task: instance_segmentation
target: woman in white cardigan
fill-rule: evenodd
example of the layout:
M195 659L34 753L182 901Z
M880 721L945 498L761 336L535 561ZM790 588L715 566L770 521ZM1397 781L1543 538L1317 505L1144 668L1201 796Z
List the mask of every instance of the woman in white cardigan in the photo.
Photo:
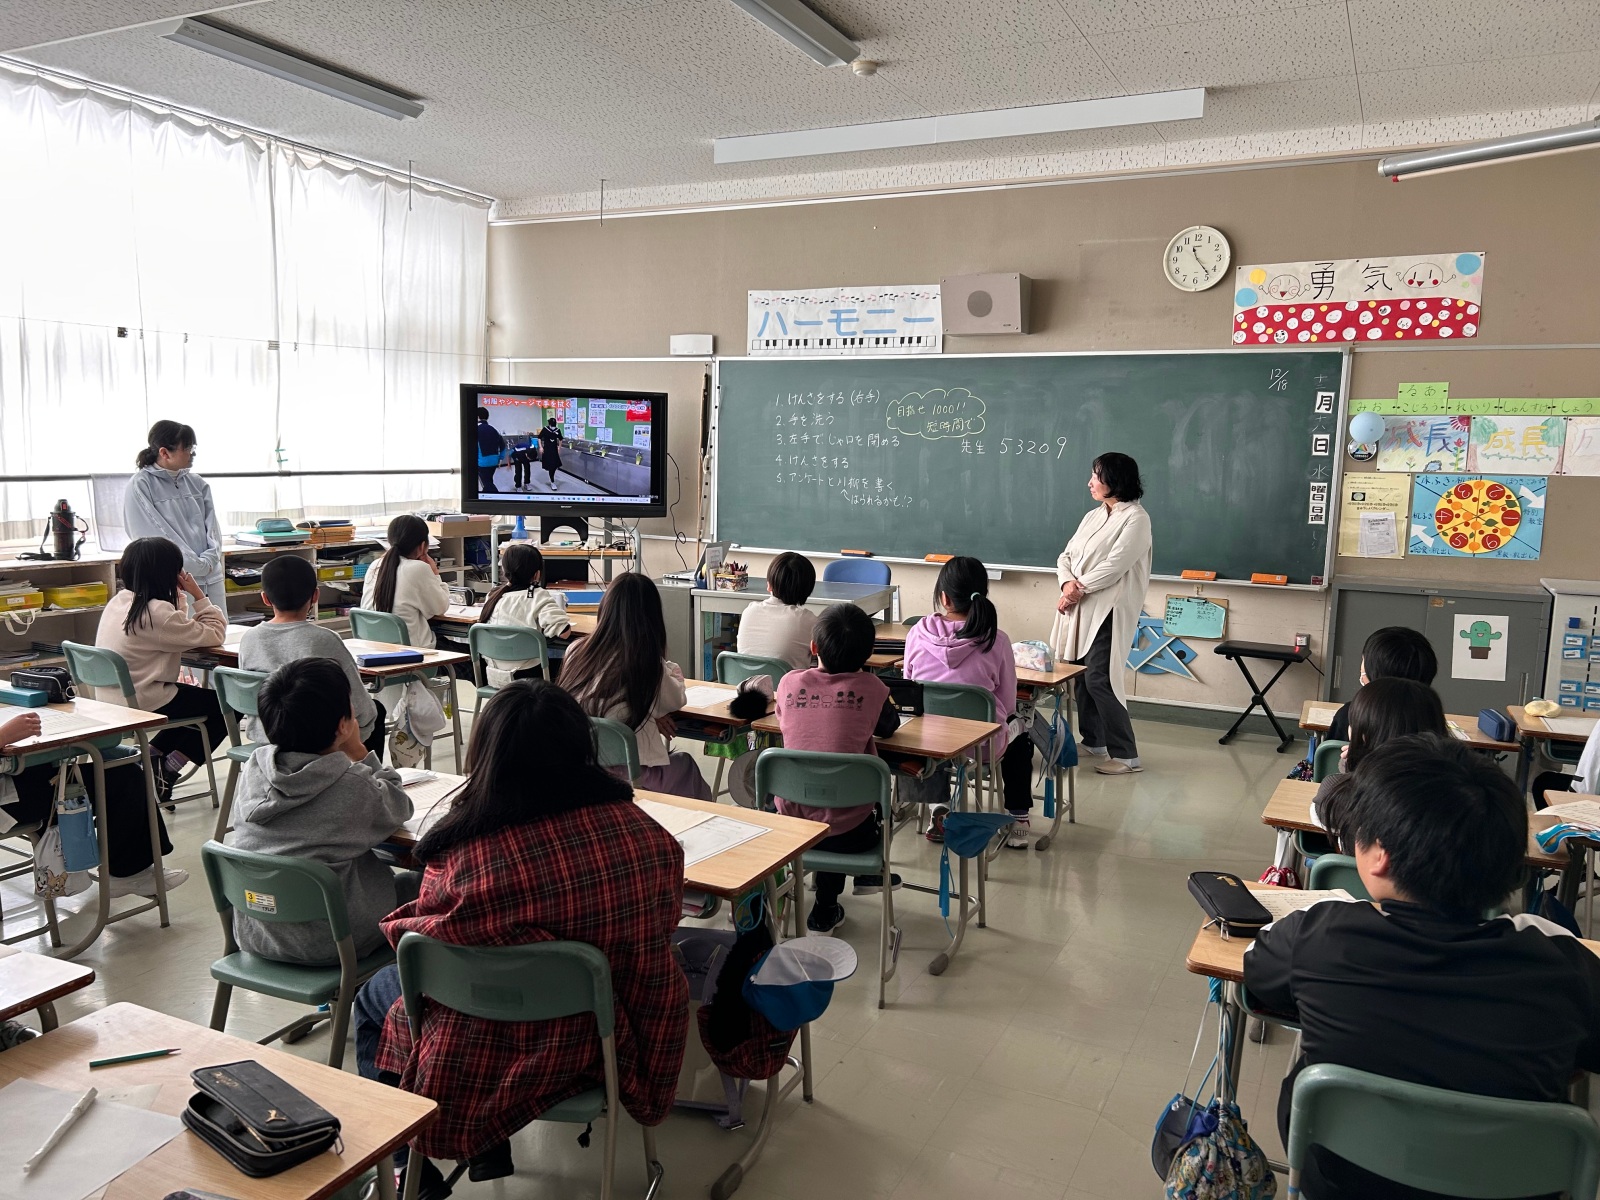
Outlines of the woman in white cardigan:
M1144 491L1136 462L1125 454L1107 453L1095 458L1088 486L1092 497L1100 503L1086 515L1057 562L1061 590L1051 642L1058 660L1082 663L1087 668L1075 684L1083 749L1100 759L1094 770L1106 775L1126 775L1142 770L1127 705L1125 657L1132 644L1151 572L1152 540L1149 518L1139 501Z

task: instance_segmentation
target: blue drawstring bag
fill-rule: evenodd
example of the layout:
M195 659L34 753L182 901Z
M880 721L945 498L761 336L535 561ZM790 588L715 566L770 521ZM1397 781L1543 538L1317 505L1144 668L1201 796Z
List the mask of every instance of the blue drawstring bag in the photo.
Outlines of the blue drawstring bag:
M743 999L776 1029L782 1031L794 1030L818 1018L826 1011L836 983L850 977L857 967L857 953L848 942L832 937L809 935L780 943L759 959L742 987Z
M944 818L944 838L940 869L939 905L942 915L948 919L950 908L951 884L951 870L949 857L952 850L959 858L970 859L982 854L997 833L1013 823L1014 819L1007 813L948 812Z
M1043 759L1044 769L1044 787L1043 816L1054 819L1056 806L1054 770L1058 767L1063 770L1075 767L1079 761L1078 748L1070 725L1058 705L1048 720L1037 711L1029 731L1031 740Z

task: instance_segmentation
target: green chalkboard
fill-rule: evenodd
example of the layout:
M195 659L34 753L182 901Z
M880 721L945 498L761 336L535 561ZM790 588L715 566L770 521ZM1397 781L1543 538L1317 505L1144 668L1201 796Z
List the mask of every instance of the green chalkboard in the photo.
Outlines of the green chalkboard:
M1254 572L1285 574L1293 584L1319 583L1325 572L1343 370L1342 351L1220 351L1179 353L721 360L715 435L717 536L746 546L830 552L857 547L884 557L920 558L929 553L972 554L993 565L1050 567L1092 502L1086 486L1094 456L1120 451L1139 461L1154 533L1154 571L1173 576L1186 569L1215 570L1219 578L1246 579Z

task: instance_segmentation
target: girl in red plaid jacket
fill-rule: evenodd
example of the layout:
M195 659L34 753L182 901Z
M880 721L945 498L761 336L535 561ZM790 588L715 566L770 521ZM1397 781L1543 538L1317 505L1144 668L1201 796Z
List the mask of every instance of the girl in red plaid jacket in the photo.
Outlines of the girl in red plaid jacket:
M396 909L381 925L392 944L410 929L457 945L496 946L568 939L595 945L609 960L614 988L618 1069L622 1104L640 1124L659 1125L671 1107L686 1042L687 985L670 944L682 910L683 850L668 832L632 803L631 787L599 767L589 721L569 694L545 681L523 680L498 691L477 718L466 764L469 779L416 848L425 871L418 900ZM394 966L372 978L356 999L358 1070L439 1102L441 1118L418 1137L421 1152L432 1158L499 1160L500 1169L473 1170L480 1179L511 1171L505 1139L557 1103L603 1083L601 1048L592 1018L584 1015L537 1023L501 1023L472 1018L429 1002L419 1043L412 1043Z

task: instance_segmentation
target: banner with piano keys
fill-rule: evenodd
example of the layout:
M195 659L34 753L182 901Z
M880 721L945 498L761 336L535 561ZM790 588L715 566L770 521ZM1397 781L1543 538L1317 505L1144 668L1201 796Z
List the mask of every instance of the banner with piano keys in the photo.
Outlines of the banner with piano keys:
M1481 324L1482 283L1485 255L1481 252L1454 253L1239 266L1236 271L1232 343L1245 346L1382 341L1435 340L1475 337Z
M750 356L929 354L942 350L941 289L939 284L748 291L747 340Z

